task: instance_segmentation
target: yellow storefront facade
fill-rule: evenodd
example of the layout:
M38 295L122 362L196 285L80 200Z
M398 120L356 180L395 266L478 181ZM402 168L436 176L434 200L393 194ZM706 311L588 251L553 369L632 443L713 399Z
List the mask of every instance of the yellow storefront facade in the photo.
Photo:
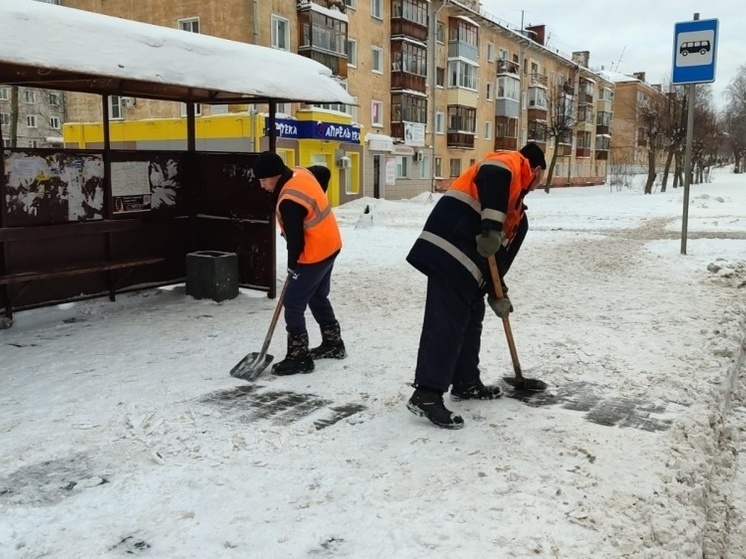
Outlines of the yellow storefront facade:
M350 115L316 110L297 110L294 117L279 115L275 122L278 153L284 158L288 166L324 165L333 171L327 193L330 201L334 206L361 197L362 162L361 128L352 125ZM268 126L269 120L265 113L230 112L195 117L196 150L201 151L226 152L258 152L269 148ZM187 122L185 118L155 118L147 119L110 121L110 144L112 149L143 150L187 150ZM103 122L67 123L63 126L64 147L75 149L102 149L104 144Z

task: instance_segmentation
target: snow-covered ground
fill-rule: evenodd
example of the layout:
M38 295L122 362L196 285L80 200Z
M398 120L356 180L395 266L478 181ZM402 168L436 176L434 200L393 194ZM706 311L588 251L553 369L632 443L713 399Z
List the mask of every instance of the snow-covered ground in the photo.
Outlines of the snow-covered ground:
M227 372L245 354L260 349L276 302L249 290L224 303L188 298L182 286L123 295L114 303L100 300L18 313L13 327L0 335L0 558L81 558L135 556L166 558L595 558L743 558L746 554L746 403L743 356L746 327L746 176L720 169L712 183L691 186L687 255L681 255L682 188L644 197L638 188L619 190L607 186L536 191L527 198L532 229L507 279L515 309L510 319L524 375L549 382L549 393L530 401L507 397L491 402L445 402L467 421L463 431L443 431L410 414L404 405L410 393L425 296L425 279L403 260L438 196L426 194L408 201L359 200L336 209L345 244L333 276L332 296L350 356L344 361L320 361L314 374L289 377L262 376L253 384L231 378ZM482 355L483 380L493 382L514 373L501 323L491 314L485 321ZM282 321L269 349L278 359L285 355ZM284 243L279 239L278 278L284 274ZM320 337L312 324L312 344Z

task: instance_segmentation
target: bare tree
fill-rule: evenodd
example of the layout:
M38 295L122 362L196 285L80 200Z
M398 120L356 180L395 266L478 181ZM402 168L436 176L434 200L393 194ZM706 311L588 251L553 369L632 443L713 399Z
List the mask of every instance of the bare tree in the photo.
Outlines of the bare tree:
M18 139L18 130L19 108L19 95L18 86L13 85L11 88L10 100L11 104L10 125L9 135L10 147L14 148L17 147Z
M572 144L572 137L577 121L577 114L574 101L574 96L577 73L577 67L570 71L569 76L560 78L556 83L550 84L547 96L548 118L546 133L553 146L553 152L546 178L545 192L550 192L551 185L558 155L560 151L560 144Z
M668 101L665 112L662 116L662 133L665 137L666 149L666 156L661 183L661 191L665 193L672 164L674 165L674 175L673 188L677 187L682 176L677 173L678 169L677 164L679 160L678 155L684 151L686 136L686 121L687 101L685 88L677 88L669 85L666 94Z
M727 87L726 92L728 100L726 107L725 123L728 136L728 143L735 159L734 172L742 172L744 168L744 159L746 155L746 63L738 67L736 74Z

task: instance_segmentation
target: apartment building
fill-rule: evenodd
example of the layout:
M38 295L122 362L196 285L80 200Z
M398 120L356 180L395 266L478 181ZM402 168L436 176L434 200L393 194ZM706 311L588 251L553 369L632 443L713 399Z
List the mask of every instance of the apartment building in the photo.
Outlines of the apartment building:
M544 46L544 25L515 30L483 11L477 0L431 2L427 0L188 0L165 2L156 0L62 0L67 6L295 52L323 63L357 100L357 106L313 106L278 102L278 150L289 164L324 164L334 169L332 195L335 204L362 196L405 198L427 191L446 188L457 175L492 149L517 149L527 141L535 141L545 148L549 159L557 152L554 185L597 184L604 181L611 142L613 83L589 69L587 51L566 55ZM172 122L185 116L185 107L170 103L111 97L108 101L109 118L120 130L112 134L113 146L180 150L185 141ZM198 106L198 149L260 151L268 146L266 125L267 105L227 106ZM101 99L70 93L70 121L101 121ZM102 139L102 135L72 128L65 135L68 146L95 147L98 140L81 144L81 137ZM555 143L554 120L565 117L572 122ZM135 123L151 119L147 126Z
M661 85L647 84L645 72L637 72L631 75L625 75L608 72L602 72L608 79L615 81L614 118L611 124L614 141L611 151L610 165L616 170L631 173L647 173L648 166L649 141L642 117L645 111L649 108L666 102L667 97L661 90ZM659 169L663 167L665 156L664 150L659 149L657 155Z
M34 88L16 87L5 85L0 85L0 128L2 132L2 147L41 148L57 147L62 145L62 135L61 130L65 117L65 99L63 94L59 92Z

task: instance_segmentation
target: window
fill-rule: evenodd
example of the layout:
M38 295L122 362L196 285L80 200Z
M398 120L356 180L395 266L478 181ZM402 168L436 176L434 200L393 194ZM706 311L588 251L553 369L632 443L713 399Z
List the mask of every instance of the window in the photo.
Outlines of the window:
M371 47L371 70L375 73L383 74L383 50L379 47Z
M608 112L600 111L597 114L596 124L600 126L609 126L611 121L612 113Z
M28 147L34 148L38 148L39 146L39 142L36 140L30 140L28 143Z
M371 0L371 16L377 19L383 19L382 8L382 0Z
M519 79L508 76L499 76L497 80L497 98L509 98L518 101L519 89Z
M383 102L379 101L372 101L371 108L371 121L373 126L377 126L379 127L383 126L383 112L384 106Z
M345 4L348 8L355 9L357 0L344 0Z
M26 103L30 103L31 104L36 102L36 98L35 91L30 90L26 89L24 93L24 98Z
M508 60L509 58L509 54L507 50L500 47L498 55L499 60Z
M392 122L400 122L404 121L422 123L427 123L427 98L404 93L397 93L392 94L391 103L392 114L391 119Z
M491 140L492 138L492 122L490 121L486 121L484 131L485 129L485 139Z
M474 66L461 60L453 60L448 62L448 87L452 88L456 87L477 90L477 74L478 66Z
M448 106L448 132L465 132L474 134L476 130L476 108L457 105Z
M494 62L494 44L490 42L491 43L487 43L487 61L491 63L492 62Z
M177 21L179 29L190 32L196 33L200 33L200 29L199 18L187 18L185 19L180 19Z
M122 120L124 117L123 113L123 109L120 96L109 96L108 102L109 114L109 118L112 120Z
M435 176L438 177L442 177L442 160L440 157L436 157L435 160Z
M11 115L8 113L0 113L0 125L6 126L11 124Z
M186 117L187 115L187 104L185 103L180 103L180 113L182 117ZM196 103L198 104L195 104L195 116L201 116L202 114L202 108L201 104Z
M9 100L10 98L9 88L5 87L0 87L0 100Z
M435 120L435 129L437 134L444 134L445 130L445 113L441 112L437 112Z
M50 106L54 106L55 107L60 105L60 95L56 93L49 93L49 102Z
M51 129L59 130L61 126L59 117L50 117L49 121Z
M26 123L27 127L32 128L36 128L37 126L37 120L35 115L28 115L26 118Z
M4 138L2 144L3 142L3 147L9 148L10 146L11 148L11 141L10 139Z
M409 172L408 166L409 156L396 156L396 178L408 178Z
M357 67L357 41L353 39L349 39L347 42L347 48L348 66L353 67Z
M581 148L590 149L591 145L591 133L589 132L581 131L577 133L577 148Z
M439 68L436 68L436 86L441 88L444 87L445 83L445 68L441 67L437 67Z
M546 142L546 123L541 121L530 121L528 124L528 139L539 142Z
M403 42L394 47L392 54L392 67L393 71L400 71L425 77L427 76L427 50L421 46L406 42Z
M527 92L528 107L534 107L547 108L546 91L543 87L530 87Z
M458 177L461 173L461 159L450 159L449 164L450 177Z
M271 46L277 49L287 51L289 50L289 20L273 15L271 17Z
M437 22L436 27L436 38L437 42L442 44L445 43L445 28L443 23L441 22Z
M419 166L419 179L425 179L429 178L429 172L428 172L430 168L429 157L426 156L421 159Z
M493 100L493 90L494 86L492 82L488 82L486 86L486 98L489 102Z

